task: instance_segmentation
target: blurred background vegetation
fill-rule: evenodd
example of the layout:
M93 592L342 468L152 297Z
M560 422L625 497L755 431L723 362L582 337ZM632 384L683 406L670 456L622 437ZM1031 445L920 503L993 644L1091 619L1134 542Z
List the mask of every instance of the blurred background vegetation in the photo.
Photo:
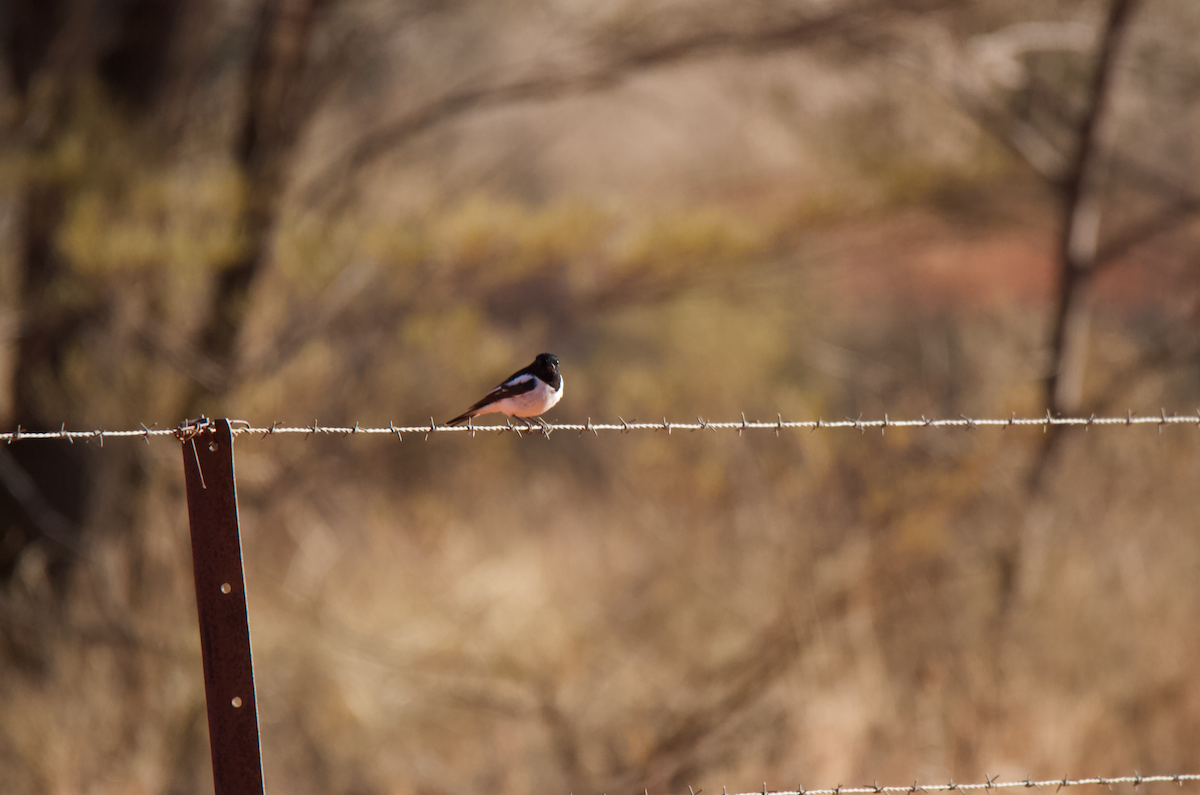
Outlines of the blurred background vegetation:
M1190 412L1200 399L1197 315L1200 190L1200 6L1191 0L749 0L449 0L10 0L0 8L0 428L167 428L201 412L267 423L400 424L448 419L543 349L559 355L569 389L549 420L895 417ZM267 788L292 793L627 793L926 781L1194 772L1200 767L1200 540L1195 499L1200 455L1192 430L1048 434L1020 431L503 437L241 439L236 451ZM198 793L212 790L179 451L162 439L98 445L22 442L0 451L0 792Z

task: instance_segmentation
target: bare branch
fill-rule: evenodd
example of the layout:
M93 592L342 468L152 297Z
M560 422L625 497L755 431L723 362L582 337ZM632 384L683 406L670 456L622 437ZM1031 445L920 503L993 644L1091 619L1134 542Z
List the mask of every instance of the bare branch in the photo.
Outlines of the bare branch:
M988 107L984 102L961 87L957 87L953 93L958 105L976 124L1024 161L1049 183L1056 184L1061 180L1066 169L1066 159L1047 138L1031 124Z
M1099 270L1118 260L1137 247L1159 236L1178 228L1200 214L1200 197L1188 197L1177 201L1155 216L1135 225L1101 247L1096 252L1093 269Z
M462 89L433 100L386 125L367 134L321 169L301 191L306 205L327 203L345 182L380 157L392 151L416 135L439 124L479 110L533 101L545 102L577 94L597 91L617 86L637 73L660 66L724 52L759 54L788 49L857 27L886 13L896 11L896 4L887 0L868 0L830 11L825 15L749 32L734 30L703 31L641 48L618 51L594 67L578 73L547 69L544 73L503 84ZM945 2L924 3L923 8L936 8Z

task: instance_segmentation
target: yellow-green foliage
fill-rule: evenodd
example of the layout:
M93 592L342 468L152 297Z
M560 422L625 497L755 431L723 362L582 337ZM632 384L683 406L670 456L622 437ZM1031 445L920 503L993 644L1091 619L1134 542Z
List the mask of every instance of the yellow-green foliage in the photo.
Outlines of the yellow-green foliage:
M89 279L157 268L213 270L221 267L237 255L242 244L239 234L243 189L239 173L228 159L207 154L189 158L160 160L140 130L129 124L94 82L84 82L69 93L65 129L45 146L29 152L11 173L12 179L58 191L69 197L65 217L55 241L66 264Z
M499 201L475 197L429 221L427 231L432 255L447 268L471 272L485 287L523 279L592 255L600 248L605 234L611 227L611 219L597 209L577 202L570 202L535 210L510 201Z
M58 243L65 257L81 272L91 276L166 267L189 270L216 271L239 254L242 245L237 224L242 197L241 180L229 164L178 174L153 174L131 177L131 183L118 186L102 185L81 190L72 203Z
M676 211L665 216L651 219L635 230L619 255L620 267L630 270L653 270L665 276L685 274L694 277L699 272L721 266L745 265L762 252L765 240L743 219L733 217L727 212L700 209L686 212Z

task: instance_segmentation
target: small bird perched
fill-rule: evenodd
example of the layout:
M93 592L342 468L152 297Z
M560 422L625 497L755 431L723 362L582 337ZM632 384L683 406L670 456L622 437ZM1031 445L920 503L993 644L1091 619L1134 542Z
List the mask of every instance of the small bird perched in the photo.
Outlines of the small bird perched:
M463 414L446 423L451 426L463 423L478 415L497 412L521 419L528 426L532 426L527 418L536 418L559 402L563 394L563 379L559 371L558 357L549 353L542 353L527 367L515 373L492 390ZM539 417L538 422L544 427L548 426Z

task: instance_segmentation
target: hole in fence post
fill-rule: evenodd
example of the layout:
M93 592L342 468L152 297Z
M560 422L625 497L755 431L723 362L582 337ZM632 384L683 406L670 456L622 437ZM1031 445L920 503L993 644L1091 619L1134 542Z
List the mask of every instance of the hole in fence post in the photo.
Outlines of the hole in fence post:
M228 420L222 418L198 433L209 437L196 445L194 436L183 441L183 458L205 687L215 795L263 795L262 765L238 519L233 459L233 439Z

